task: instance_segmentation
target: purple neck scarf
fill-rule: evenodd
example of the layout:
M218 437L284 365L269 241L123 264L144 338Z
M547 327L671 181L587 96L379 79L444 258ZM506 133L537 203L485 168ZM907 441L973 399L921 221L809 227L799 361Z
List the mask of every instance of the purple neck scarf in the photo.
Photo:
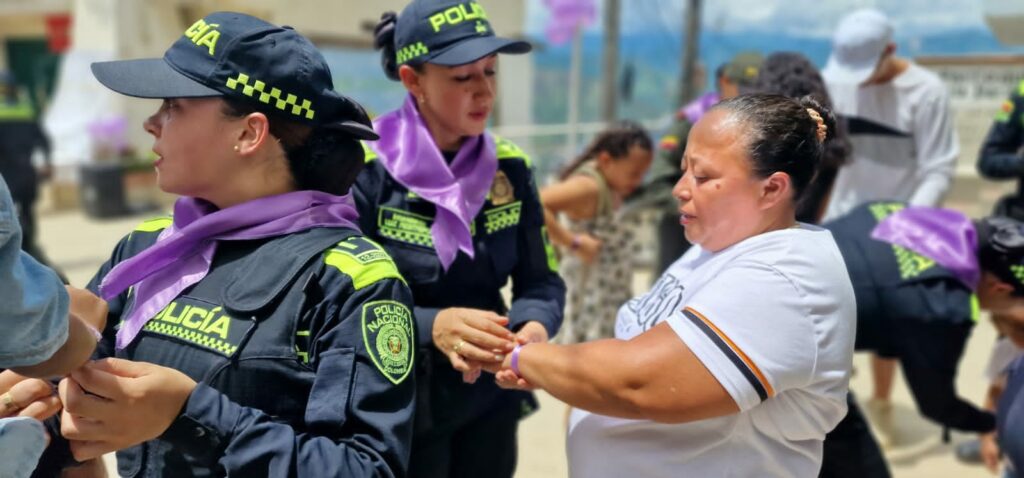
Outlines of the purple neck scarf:
M209 202L192 198L180 198L175 202L173 224L160 234L156 243L135 256L120 263L107 274L99 287L104 300L109 300L134 285L135 303L116 334L116 349L123 349L131 343L148 321L171 302L185 288L202 280L208 272L214 255L217 240L250 240L285 235L317 227L346 227L359 230L355 222L358 216L351 195L339 196L313 191L296 191L283 194L260 198L220 210Z
M449 167L417 110L414 99L409 95L401 108L380 117L374 121L374 128L382 138L370 146L378 155L382 165L395 180L417 195L435 205L437 210L431 233L435 249L446 272L460 250L470 257L474 257L474 247L470 230L472 222L482 206L497 169L496 145L489 134L466 138Z
M695 123L713 106L719 102L719 97L717 92L712 91L704 94L686 105L679 111L679 116L686 119L691 123Z
M871 238L904 247L933 260L953 273L955 277L971 289L975 290L980 279L980 267L977 256L977 232L971 220L961 213L947 209L915 206L911 206L896 212L885 218L872 230Z

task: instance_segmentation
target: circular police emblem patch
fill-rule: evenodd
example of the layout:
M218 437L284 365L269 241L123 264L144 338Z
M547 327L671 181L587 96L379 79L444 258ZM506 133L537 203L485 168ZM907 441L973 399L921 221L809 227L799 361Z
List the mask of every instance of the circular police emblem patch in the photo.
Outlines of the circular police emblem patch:
M514 200L513 188L509 179L504 171L498 170L495 176L490 189L490 199L493 204L498 206L510 203Z
M412 368L415 338L414 338L412 314L407 306L399 302L386 300L369 302L363 305L362 330L367 352L380 372L392 382L398 385L407 377Z

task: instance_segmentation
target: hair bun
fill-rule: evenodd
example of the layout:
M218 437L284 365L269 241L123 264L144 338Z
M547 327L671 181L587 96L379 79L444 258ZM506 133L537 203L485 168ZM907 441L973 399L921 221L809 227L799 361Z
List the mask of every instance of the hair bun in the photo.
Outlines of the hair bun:
M374 48L381 51L381 66L388 78L395 81L399 81L398 68L394 43L395 31L398 15L392 11L387 11L382 14L380 20L374 29Z
M393 46L395 25L397 21L397 14L392 11L387 11L382 14L380 20L374 28L374 48L379 50L388 46Z

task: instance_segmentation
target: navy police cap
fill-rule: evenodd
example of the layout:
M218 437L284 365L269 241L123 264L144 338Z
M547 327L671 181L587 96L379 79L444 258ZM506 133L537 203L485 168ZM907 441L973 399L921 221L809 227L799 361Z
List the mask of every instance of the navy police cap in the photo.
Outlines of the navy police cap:
M92 63L93 75L106 87L129 96L145 98L178 98L227 96L248 102L259 110L309 125L327 127L345 131L361 139L377 139L368 116L358 103L334 91L332 75L324 58L311 42L289 27L280 27L248 15L232 12L217 12L195 22L184 33L164 54L163 58L126 60Z
M471 63L495 53L523 54L532 50L531 44L525 41L496 37L482 5L474 1L428 0L414 0L399 14L395 28L395 38L396 64L400 65L412 62L417 64L426 63L448 66L456 66Z

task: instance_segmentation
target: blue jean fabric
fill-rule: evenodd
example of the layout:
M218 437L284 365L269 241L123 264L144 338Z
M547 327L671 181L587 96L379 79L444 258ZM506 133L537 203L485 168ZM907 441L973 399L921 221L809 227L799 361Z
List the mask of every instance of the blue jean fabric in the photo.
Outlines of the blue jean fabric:
M0 325L3 331L0 335L0 368L6 368L37 364L51 357L66 341L68 332L67 321L69 301L67 293L57 275L20 250L21 232L8 186L0 176ZM0 478L28 476L35 467L44 447L44 434L42 425L37 421L27 418L0 419Z
M17 417L13 418L0 419L0 478L18 478L29 477L35 468L41 454L45 447L45 434L43 425L36 419L24 417Z

